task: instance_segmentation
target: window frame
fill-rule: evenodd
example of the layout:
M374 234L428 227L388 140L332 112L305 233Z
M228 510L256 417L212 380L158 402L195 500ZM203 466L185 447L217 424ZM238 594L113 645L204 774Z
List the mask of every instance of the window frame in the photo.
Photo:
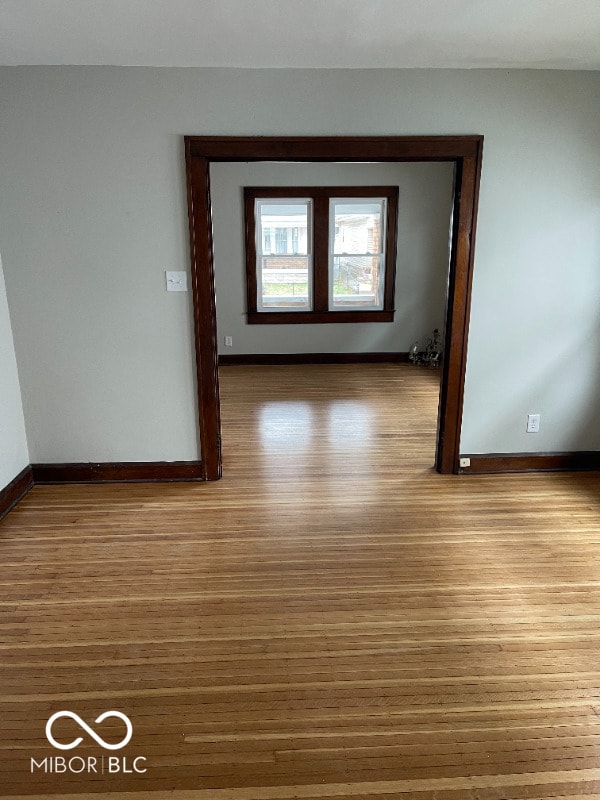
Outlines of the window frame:
M399 186L344 186L244 187L246 287L247 293L247 323L252 324L305 324L371 322L392 322L394 318L394 299L395 287ZM258 305L258 287L255 208L257 200L276 200L310 198L312 202L312 310L259 310ZM383 298L383 308L369 310L352 308L329 310L330 260L330 199L386 198L385 239Z

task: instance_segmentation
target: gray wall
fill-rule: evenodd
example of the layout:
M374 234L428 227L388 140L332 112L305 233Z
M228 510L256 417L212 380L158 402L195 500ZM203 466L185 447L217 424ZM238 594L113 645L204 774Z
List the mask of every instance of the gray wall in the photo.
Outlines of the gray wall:
M8 307L7 303L2 263L0 259L0 491L30 463L26 437L20 388Z
M72 67L0 69L0 237L31 455L33 461L59 461L185 459L197 457L190 295L164 292L164 269L189 269L182 134L484 134L485 139L462 442L462 452L554 451L600 447L599 361L600 227L600 76L596 73L538 71L226 70ZM540 434L524 434L526 413L542 413Z
M443 325L447 286L449 224L452 201L453 165L444 163L386 164L259 164L217 163L211 166L211 194L212 198L219 349L222 354L255 353L333 352L372 352L407 351L416 339L421 339ZM395 302L396 313L394 323L295 325L245 325L246 306L243 203L243 186L299 186L303 185L399 185L398 249ZM224 335L233 335L233 347L224 347Z

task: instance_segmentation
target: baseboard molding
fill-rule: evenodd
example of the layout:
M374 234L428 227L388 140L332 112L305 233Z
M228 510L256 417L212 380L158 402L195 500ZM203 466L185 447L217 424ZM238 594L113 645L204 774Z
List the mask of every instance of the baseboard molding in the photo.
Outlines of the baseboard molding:
M4 489L0 490L0 520L8 514L28 493L35 484L127 483L140 482L184 482L204 480L201 461L181 461L179 462L127 462L32 464L23 469Z
M574 452L549 453L480 454L461 455L461 458L470 457L470 466L459 469L460 474L476 474L518 472L578 471L600 471L600 451L576 451Z
M7 515L28 493L34 484L31 466L26 466L4 489L0 490L0 519Z
M253 354L219 355L219 365L225 366L234 365L283 365L306 364L338 364L361 363L404 363L409 362L408 352L377 352L375 353L302 353L280 354Z
M203 480L201 461L180 461L178 462L115 462L93 463L65 463L31 464L34 484L138 482L174 482Z

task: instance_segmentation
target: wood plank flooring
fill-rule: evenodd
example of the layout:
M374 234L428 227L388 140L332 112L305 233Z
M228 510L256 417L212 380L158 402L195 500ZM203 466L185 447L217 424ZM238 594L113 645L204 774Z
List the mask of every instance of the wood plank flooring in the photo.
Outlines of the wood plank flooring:
M587 474L440 477L432 470L438 377L434 372L403 365L364 365L222 368L225 478L214 484L126 485L37 487L0 525L0 628L0 797L208 800L389 800L396 797L423 800L579 800L600 796L600 476ZM146 767L146 773L31 772L31 758L113 758ZM64 709L75 713L109 744L123 740L124 726L120 720L93 721L113 708L131 718L133 738L121 751L105 751L72 718L57 721L51 732L61 743L84 739L74 750L56 750L45 737L49 715Z

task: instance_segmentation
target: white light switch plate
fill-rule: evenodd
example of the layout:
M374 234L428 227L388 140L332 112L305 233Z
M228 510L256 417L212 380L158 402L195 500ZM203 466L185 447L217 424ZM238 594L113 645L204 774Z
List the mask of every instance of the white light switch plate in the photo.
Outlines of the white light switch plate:
M176 291L187 292L187 273L184 271L165 271L166 279L166 285L167 291Z

